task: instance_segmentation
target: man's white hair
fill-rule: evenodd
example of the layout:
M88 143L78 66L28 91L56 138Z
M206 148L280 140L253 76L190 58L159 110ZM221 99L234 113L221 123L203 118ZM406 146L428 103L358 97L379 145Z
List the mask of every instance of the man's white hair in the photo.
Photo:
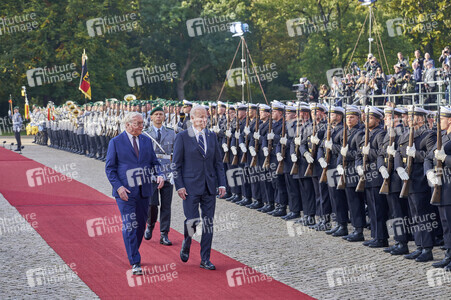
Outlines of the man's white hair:
M133 119L137 117L141 117L142 119L142 114L138 112L128 112L130 113L126 114L123 121L124 125L126 125L133 122Z
M205 111L206 113L206 109L200 105L196 105L198 106L193 107L190 112L190 117L192 120L194 116L200 111Z

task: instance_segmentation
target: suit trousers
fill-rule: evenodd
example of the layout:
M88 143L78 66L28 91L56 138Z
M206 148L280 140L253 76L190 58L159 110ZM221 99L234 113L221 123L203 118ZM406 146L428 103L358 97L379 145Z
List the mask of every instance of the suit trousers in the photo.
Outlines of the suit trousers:
M185 247L190 248L193 234L196 232L196 227L199 222L202 221L202 226L201 249L200 253L202 261L209 261L210 259L211 248L213 236L213 222L215 210L216 199L215 195L209 194L206 188L203 195L192 195L188 194L183 202L183 208L185 216L184 229ZM200 207L202 220L200 219L199 208Z
M129 197L127 202L119 198L115 198L121 214L122 222L122 230L123 238L128 258L131 265L142 262L139 250L144 234L146 226L148 206L149 206L149 197L142 197L141 186L139 195L134 198Z

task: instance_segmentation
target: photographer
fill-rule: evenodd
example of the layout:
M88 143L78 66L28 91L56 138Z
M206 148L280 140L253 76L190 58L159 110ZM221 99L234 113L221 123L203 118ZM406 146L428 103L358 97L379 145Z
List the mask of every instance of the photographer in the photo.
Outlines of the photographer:
M317 87L311 83L311 82L307 80L305 84L306 84L306 86L308 97L308 101L311 102L316 102L318 101L318 97L319 95Z
M446 46L442 51L442 53L439 59L439 61L442 65L443 67L446 63L446 65L450 66L451 63L450 52L449 46Z
M342 94L347 98L346 100L347 104L351 104L351 99L352 99L354 95L356 82L350 73L348 73L345 78L342 79Z
M394 65L394 69L395 73L393 76L394 76L396 80L401 79L403 78L406 72L404 68L402 68L399 64L395 64L397 65Z
M398 60L397 64L401 66L402 68L406 69L409 65L408 61L405 57L404 59L402 52L398 52L397 54Z
M436 82L435 84L436 78L436 71L431 60L427 61L425 60L426 66L426 68L423 74L423 76L422 81L425 83L424 86L426 93L432 93L436 91ZM435 95L428 95L426 100L425 103L435 103Z
M319 95L319 99L321 103L326 103L328 102L327 97L329 96L330 90L327 85L323 84L320 87Z
M387 84L386 93L387 95L391 95L398 94L399 92L399 86L397 83L395 78L393 77L391 77ZM389 96L387 100L387 102L389 102L399 104L399 97L393 96Z
M397 82L401 87L401 93L404 94L408 94L415 93L416 82L415 80L411 78L411 76L410 72L407 72L402 79L398 79ZM403 105L412 105L412 96L403 96L402 101L403 99ZM415 98L415 103L417 102Z

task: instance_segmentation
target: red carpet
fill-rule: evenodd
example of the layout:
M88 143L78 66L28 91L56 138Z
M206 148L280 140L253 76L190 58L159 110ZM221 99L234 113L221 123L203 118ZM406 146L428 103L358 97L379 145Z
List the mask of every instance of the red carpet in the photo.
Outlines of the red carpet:
M165 298L224 299L248 298L271 299L276 298L295 299L312 299L312 298L280 282L273 280L218 252L213 250L211 259L217 268L216 272L199 269L200 257L200 245L193 240L190 260L186 263L180 262L179 253L183 235L173 230L169 236L174 244L171 248L159 245L158 240L144 241L140 249L143 268L149 272L146 276L127 276L126 272L130 267L127 260L121 232L117 229L120 224L120 215L114 199L106 196L92 188L74 180L69 181L63 174L49 172L43 165L6 149L0 148L0 193L23 215L35 213L37 224L37 231L68 265L72 264L79 277L101 298ZM60 180L40 185L42 181L55 176ZM91 219L103 218L103 226ZM239 268L234 272L228 270Z

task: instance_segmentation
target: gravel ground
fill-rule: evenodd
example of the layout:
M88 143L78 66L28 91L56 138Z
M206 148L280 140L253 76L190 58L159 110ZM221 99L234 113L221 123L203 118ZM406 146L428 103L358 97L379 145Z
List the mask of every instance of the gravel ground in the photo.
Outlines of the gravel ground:
M396 299L451 299L451 275L441 281L439 276L426 271L432 270L431 263L418 263L384 253L381 249L371 249L363 246L359 243L351 243L299 226L294 226L280 219L229 203L218 199L216 209L215 234L213 242L214 249L241 262L257 269L292 287L319 299L373 299L377 298ZM30 230L11 235L0 236L1 242L1 260L3 268L0 284L0 298L18 298L33 294L33 298L68 298L95 298L96 296L78 277L56 286L42 286L31 288L27 281L26 270L44 266L65 264L62 260L30 226ZM66 164L75 163L78 180L109 196L111 195L111 187L105 175L103 162L59 150L31 144L31 138L23 138L25 148L22 154L49 167ZM182 233L184 219L181 201L178 196L174 196L171 228ZM1 197L0 202L0 218L11 218L19 213ZM435 261L442 259L444 255L443 251L437 248L434 252ZM0 137L0 142L13 140L9 137ZM369 239L369 232L365 230L365 237ZM410 249L414 249L414 244L410 243Z

